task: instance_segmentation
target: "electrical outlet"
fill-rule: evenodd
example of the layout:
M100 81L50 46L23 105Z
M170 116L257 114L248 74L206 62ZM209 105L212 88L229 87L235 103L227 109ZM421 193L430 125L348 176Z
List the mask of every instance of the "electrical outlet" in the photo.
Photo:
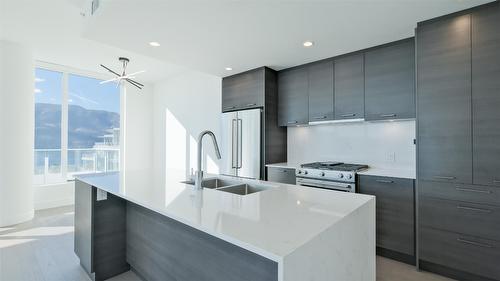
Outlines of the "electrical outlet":
M387 162L395 162L395 157L396 159L395 152L390 152L386 154L386 158Z

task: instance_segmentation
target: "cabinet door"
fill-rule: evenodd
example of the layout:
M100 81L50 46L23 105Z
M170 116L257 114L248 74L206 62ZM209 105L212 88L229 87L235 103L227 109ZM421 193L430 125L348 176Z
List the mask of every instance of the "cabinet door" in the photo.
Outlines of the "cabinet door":
M279 100L278 111L278 121L280 126L292 126L302 124L307 124L309 116L308 111L308 73L307 68L295 68L297 69L288 70L278 73L278 96Z
M376 229L377 247L383 248L413 256L415 253L414 242L415 244L414 227L414 185L413 180L372 176L360 176L359 192L363 194L368 194L376 196Z
M283 183L288 184L296 184L296 182L295 169L287 168L271 167L267 167L268 176L267 180L273 182Z
M364 118L364 58L363 53L342 58L335 60L334 74L335 102L335 119L353 119Z
M500 186L500 67L500 5L495 5L494 7L480 10L472 14L472 75L473 127L473 160L474 184L495 185Z
M330 120L334 120L334 66L332 61L327 61L325 62L316 63L308 67L309 69L309 121L314 122Z
M418 145L419 179L465 183L472 183L471 88L471 76L470 15L464 15L458 17L425 24L417 28L417 77Z
M224 112L242 109L260 107L264 105L264 82L265 68L261 68L228 77L222 78L222 111Z
M411 118L415 118L415 53L414 40L412 39L370 51L365 54L365 120L371 120L400 119Z

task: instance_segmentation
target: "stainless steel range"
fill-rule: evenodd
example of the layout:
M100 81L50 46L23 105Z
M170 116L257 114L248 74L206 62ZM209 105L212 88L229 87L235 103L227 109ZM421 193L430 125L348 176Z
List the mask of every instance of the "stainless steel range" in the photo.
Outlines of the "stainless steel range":
M348 164L340 162L313 162L315 163L302 164L299 169L296 170L296 183L297 185L321 188L351 192L356 192L357 188L356 173L367 168L367 165L352 164Z

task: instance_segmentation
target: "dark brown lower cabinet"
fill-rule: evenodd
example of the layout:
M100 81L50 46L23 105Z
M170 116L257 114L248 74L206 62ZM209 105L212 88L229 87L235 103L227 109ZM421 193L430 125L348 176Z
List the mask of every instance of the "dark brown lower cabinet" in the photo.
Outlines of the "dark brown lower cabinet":
M295 168L291 168L271 167L267 167L267 180L273 182L283 183L288 184L296 184Z
M471 185L424 181L419 181L419 250L420 268L460 280L475 281L481 281L500 280L500 188L488 186Z
M359 183L359 192L376 196L376 226L377 254L391 258L411 264L415 264L415 220L414 187L414 180L408 179L361 175Z
M500 242L468 235L426 227L420 227L420 267L425 270L429 270L453 278L460 280L475 281L484 281L499 280L500 276Z

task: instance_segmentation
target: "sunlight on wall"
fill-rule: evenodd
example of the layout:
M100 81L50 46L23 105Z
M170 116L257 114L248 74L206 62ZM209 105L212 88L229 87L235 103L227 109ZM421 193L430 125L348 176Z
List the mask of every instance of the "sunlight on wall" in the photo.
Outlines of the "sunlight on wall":
M176 117L173 115L169 109L166 109L166 165L167 169L177 169L184 170L186 167L186 130Z
M189 168L187 172L190 173L191 173L192 170L193 172L196 170L197 162L197 142L193 136L189 136L189 147L190 145L189 154Z
M217 174L219 174L219 167L215 161L210 156L206 155L206 168L208 173Z

